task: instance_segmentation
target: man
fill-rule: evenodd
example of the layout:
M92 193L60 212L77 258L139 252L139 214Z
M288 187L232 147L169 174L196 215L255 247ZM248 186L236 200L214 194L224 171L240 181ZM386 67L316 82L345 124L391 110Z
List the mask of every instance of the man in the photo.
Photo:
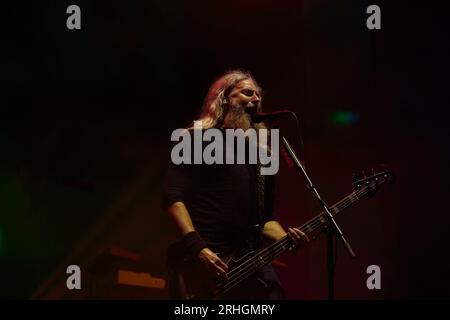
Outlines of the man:
M164 208L177 228L182 239L171 246L168 252L169 278L169 293L172 298L185 298L190 296L186 278L182 272L183 257L190 256L194 264L202 270L198 273L194 282L203 282L203 277L216 277L216 282L226 283L229 274L236 273L225 261L226 255L234 250L245 248L251 251L258 250L261 246L281 239L287 236L291 239L291 244L294 248L305 235L297 228L289 228L287 233L273 216L274 191L274 176L261 176L259 166L246 162L245 164L181 165L170 164L164 184ZM203 130L214 128L222 130L229 129L264 129L266 125L252 123L250 114L261 111L262 92L260 87L252 76L246 72L235 70L226 73L213 83L206 97L199 119L202 123ZM229 299L284 299L285 295L271 264L266 264L235 288L221 297ZM191 126L189 133L193 131Z

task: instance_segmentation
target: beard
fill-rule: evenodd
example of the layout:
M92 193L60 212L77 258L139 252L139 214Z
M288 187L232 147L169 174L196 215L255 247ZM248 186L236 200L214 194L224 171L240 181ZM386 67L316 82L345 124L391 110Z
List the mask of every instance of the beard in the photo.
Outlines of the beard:
M222 127L226 128L235 129L242 129L245 131L248 129L253 127L253 124L251 120L251 115L245 111L244 107L237 105L229 105L228 110L224 118Z

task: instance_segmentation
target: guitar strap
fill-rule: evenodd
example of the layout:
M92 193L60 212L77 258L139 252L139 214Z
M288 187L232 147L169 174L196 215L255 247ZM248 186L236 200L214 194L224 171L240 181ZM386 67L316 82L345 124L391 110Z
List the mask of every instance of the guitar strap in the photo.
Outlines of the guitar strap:
M261 175L261 164L258 162L255 169L256 181L256 193L256 207L258 222L258 224L262 224L264 220L265 200L265 176Z

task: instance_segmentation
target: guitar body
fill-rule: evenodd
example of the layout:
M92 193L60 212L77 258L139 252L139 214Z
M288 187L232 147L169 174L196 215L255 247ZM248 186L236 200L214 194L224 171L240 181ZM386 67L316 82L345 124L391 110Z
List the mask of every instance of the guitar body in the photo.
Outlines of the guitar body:
M218 279L214 278L210 273L206 271L204 267L200 265L200 261L196 261L192 258L188 258L177 266L172 269L171 272L172 281L170 291L174 298L185 300L207 300L216 299L215 292Z
M227 299L227 296L233 295L233 291L239 289L239 286L234 287L225 293L223 289L225 284L229 288L231 284L228 281L220 278L213 272L205 267L201 261L190 256L180 254L176 260L172 260L172 266L169 262L169 271L171 278L169 290L173 299L192 300L208 300ZM218 254L221 259L226 263L229 269L227 274L232 274L236 272L239 267L255 254L252 250L243 254L243 250L237 250L229 254Z

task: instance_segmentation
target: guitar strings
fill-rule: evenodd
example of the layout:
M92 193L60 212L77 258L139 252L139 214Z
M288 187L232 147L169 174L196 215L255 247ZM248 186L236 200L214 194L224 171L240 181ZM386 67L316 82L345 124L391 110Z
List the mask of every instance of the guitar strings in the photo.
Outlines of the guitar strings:
M265 264L271 261L275 257L279 254L286 250L286 246L291 242L290 237L286 236L281 239L269 250L265 249L260 252L260 254L255 255L253 259L259 258L257 261L251 261L247 262L245 266L241 265L238 273L236 273L230 277L230 280L223 284L223 288L224 292L226 292L256 271L261 267L261 264ZM312 232L316 230L324 224L320 221L311 224ZM320 214L317 218L320 220Z
M255 255L253 259L257 257L260 258L256 261L247 262L245 266L240 266L239 272L231 276L228 281L224 283L222 287L220 287L224 293L228 291L252 274L258 270L261 266L266 264L281 253L286 250L286 245L288 245L291 241L288 236L286 236L279 241L278 241L276 245L272 247L270 251ZM312 231L317 230L322 224L319 220L319 223L315 223L312 227Z
M218 285L220 291L224 293L228 291L243 280L258 270L263 265L268 263L279 254L286 250L286 246L291 242L290 237L286 236L272 245L263 249L257 254L236 268L230 271L228 280ZM358 191L354 192L331 207L330 210L335 216L340 211L357 200L366 193L368 188L366 186L362 186ZM323 220L325 212L322 212L299 228L302 232L309 233L313 232L326 223ZM340 210L337 212L332 212L338 209Z
M271 261L271 259L281 253L285 250L285 246L289 244L290 240L287 236L279 241L276 246L272 248L271 252L266 252L263 254L256 255L260 259L256 262L248 264L237 273L232 276L230 280L223 284L220 288L224 293L228 291L252 274L258 270L261 266L266 264Z
M256 261L247 262L245 266L241 265L239 272L231 276L229 281L225 282L222 288L225 292L229 290L244 279L251 275L254 272L258 270L261 264L265 264L270 261L280 253L284 251L291 241L287 235L274 245L270 250L265 250L259 254L255 255L253 259L258 256L258 260ZM315 230L323 223L315 223L312 229Z
M308 231L309 227L314 228L315 228L317 223L318 225L322 224L322 219L327 219L323 216L326 216L324 211L312 219L311 219L303 225L300 228L302 232L307 231ZM335 211L335 207L339 209L339 211L341 210L355 201L356 200L350 200L349 198L354 192L353 193L337 203L330 208L330 211ZM229 275L231 275L241 267L245 264L245 263L234 269L230 271ZM267 250L271 250L271 246L270 246L266 248L265 248L260 251L262 253ZM333 216L337 215L337 212L333 215ZM358 198L358 195L356 195L356 198Z
M226 292L237 284L259 269L261 263L266 264L272 260L265 261L269 256L275 257L285 250L285 246L290 240L286 237L281 239L273 246L271 246L262 250L252 258L238 267L232 270L238 272L231 276L230 280L222 284L221 288ZM330 208L330 211L334 211L337 207L340 211L357 200L367 191L367 187L363 186L360 190L351 194ZM310 233L314 231L323 224L321 217L326 213L323 212L310 220L301 227L302 231L308 228ZM253 261L257 256L259 258L257 264ZM340 213L339 212L335 212L334 216Z
M237 284L262 267L257 265L262 263L264 265L270 262L273 258L269 261L265 261L269 256L275 257L285 250L285 246L290 240L286 235L285 237L276 242L273 246L270 246L262 250L252 258L242 264L230 272L231 276L227 282L224 282L219 285L219 290L225 292L229 290ZM329 211L335 211L336 208L341 210L334 212L334 217L342 210L349 205L353 203L361 197L368 193L369 186L363 185L358 191L354 192L331 207ZM308 227L310 234L323 224L321 217L326 213L323 212L306 223L299 229L304 229ZM258 257L258 263L251 261ZM387 181L383 179L382 183ZM238 272L233 274L233 271ZM383 177L387 179L387 176Z
M289 237L284 237L286 238L279 239L284 241L279 241L275 244L264 249L258 252L258 254L254 255L253 258L258 257L265 256L271 252L277 249L277 246L283 247L288 243ZM322 225L323 217L323 213L315 217L312 222L306 224L299 229L302 231L307 233L317 229L318 226ZM246 268L249 264L251 268L251 265L255 262L250 259L248 261L242 264L237 268L230 271L229 276L232 277L237 273L241 272L241 270ZM258 263L262 260L259 259Z

